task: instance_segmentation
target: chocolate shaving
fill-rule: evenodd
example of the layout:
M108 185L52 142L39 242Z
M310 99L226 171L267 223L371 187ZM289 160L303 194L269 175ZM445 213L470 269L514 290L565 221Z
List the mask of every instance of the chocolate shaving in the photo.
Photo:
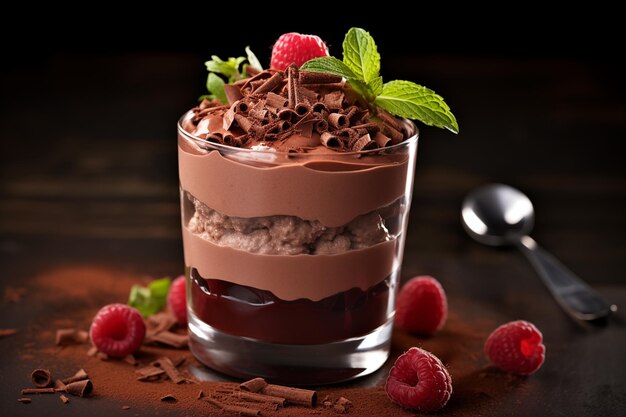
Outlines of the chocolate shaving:
M313 72L305 71L301 71L299 77L300 83L305 84L320 84L339 83L343 80L341 76L325 73Z
M248 117L244 116L238 113L234 115L234 117L237 123L246 133L249 132L253 124L253 123Z
M378 147L383 148L392 145L393 143L392 139L380 132L376 132L376 133L373 140L378 144Z
M127 405L123 405L122 407L121 405L121 409L124 410L129 410L131 407Z
M65 404L69 403L70 401L70 399L66 396L63 394L62 393L59 397L61 401Z
M401 132L385 122L383 125L383 131L385 135L389 136L394 144L401 142L404 138L404 136Z
M248 416L252 417L256 416L260 416L261 414L260 410L253 409L245 407L234 405L225 404L211 398L204 398L202 399L226 412L235 413L244 416Z
M165 370L161 368L154 366L150 365L134 371L140 375L137 379L139 381L149 381L154 380L161 376L161 375L165 374Z
M308 101L309 103L313 103L317 102L319 98L319 94L316 92L304 87L300 87L299 92L301 97Z
M354 106L351 106L346 109L343 112L348 119L352 119L352 118L358 111L358 107Z
M266 381L262 378L254 378L254 379L244 382L239 385L240 390L256 393L260 392L260 391L268 385Z
M31 400L33 399L25 397L23 398L18 398L17 401L23 404L29 404L33 401Z
M48 393L56 393L55 388L27 388L21 390L21 395L39 394Z
M73 382L84 380L89 378L88 375L84 369L80 369L80 370L76 372L73 376L60 380L61 383L65 385L69 384Z
M326 120L322 119L317 119L314 124L314 128L316 132L321 134L327 131L328 129L328 123Z
M339 90L340 91L334 91L327 94L323 97L323 102L329 110L341 110L344 98L344 92Z
M216 143L223 144L223 137L222 133L218 132L212 132L214 133L210 133L206 136L206 140L210 142Z
M93 357L97 355L98 353L98 351L97 347L93 346L87 351L87 356Z
M236 113L247 113L249 107L246 101L242 100L241 100L234 102L231 107L234 111Z
M88 395L92 392L93 388L93 383L88 379L79 381L73 382L67 385L65 389L65 392L75 396L83 397Z
M294 404L310 407L315 407L317 400L317 395L316 391L269 384L260 390L262 394L285 398L287 402Z
M173 383L178 384L185 381L185 378L181 376L181 375L172 362L168 357L161 357L156 361L151 364L154 366L159 367L164 370L166 374Z
M169 330L177 323L177 319L169 312L160 312L149 317L146 321L148 328L148 333L158 333L162 331Z
M87 341L89 337L87 331L82 331L75 329L72 328L68 329L61 329L57 330L55 343L60 346L65 346L73 344L78 344L83 343Z
M300 103L299 80L298 68L293 64L287 68L288 80L288 104L289 108L294 109Z
M256 104L251 107L248 113L249 116L259 121L263 121L266 117L267 113L267 110L263 107L265 107L265 100L259 100Z
M173 395L169 394L166 395L161 397L160 400L160 401L165 402L169 402L173 403L177 402L177 400Z
M31 380L34 386L38 388L45 388L50 386L52 382L51 372L47 369L34 369L31 374Z
M56 391L65 391L66 387L66 386L60 379L56 379L54 383L54 387Z
M106 361L110 358L109 357L106 353L99 351L96 353L96 357L101 360L104 361Z
M196 399L201 399L205 396L203 390L199 390L198 395L197 393Z
M337 129L341 129L346 127L349 126L349 119L346 115L338 113L331 113L328 117L328 121L329 125Z
M282 72L275 72L274 74L255 90L252 92L255 94L262 94L271 92L281 85L284 79L284 76Z
M324 103L320 102L315 102L312 106L312 111L316 113L322 113L320 114L328 113L328 109L326 105Z
M134 355L130 354L126 356L123 359L125 362L133 366L139 365Z
M376 115L387 125L392 127L393 128L398 131L402 131L402 127L399 121L393 116L386 111L381 109L379 109Z
M245 68L246 75L247 75L250 77L254 76L260 73L262 71L257 68L250 65L247 65Z
M339 150L343 148L343 142L337 135L327 132L323 132L320 137L321 143L327 148L335 150Z
M288 103L288 100L284 97L274 93L268 93L266 98L266 102L265 102L267 107L275 109L279 109L285 107L287 107Z
M243 94L242 94L240 89L238 86L230 84L225 84L224 87L224 91L228 101L231 105L237 101L243 98Z
M372 140L369 134L368 134L361 136L352 146L352 150L355 152L365 151L367 150L376 149L378 145L377 144L376 142Z
M232 124L235 119L235 112L232 105L224 114L222 120L223 120L222 127L225 130L229 130Z
M249 401L257 402L274 404L278 406L284 406L287 400L284 398L274 396L255 393L244 391L240 391L233 393L237 398Z

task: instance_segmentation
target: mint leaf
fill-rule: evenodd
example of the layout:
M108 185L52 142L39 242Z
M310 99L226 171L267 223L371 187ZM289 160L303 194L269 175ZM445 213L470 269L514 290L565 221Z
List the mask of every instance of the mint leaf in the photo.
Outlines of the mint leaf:
M380 57L374 40L368 32L360 28L351 28L346 35L343 44L343 61L353 72L359 80L369 83L375 78L379 76L380 68Z
M358 78L352 70L343 62L334 57L319 57L308 61L301 66L301 70L306 71L327 73L340 76L349 79L356 79Z
M224 80L211 71L208 76L206 86L208 91L223 103L225 104L229 103L225 93L224 88L225 83Z
M255 54L252 52L249 46L246 46L245 50L247 57L248 62L250 66L260 71L264 70L263 69L262 66L259 61Z
M370 92L371 92L373 96L377 96L381 94L383 90L383 81L382 77L378 76L367 83L367 87Z
M459 128L457 122L448 105L444 102L443 98L431 90L423 86L407 81L396 80L384 84L382 93L375 100L375 104L397 116L404 117L420 121L427 125L443 128L446 128L454 133L459 133Z
M150 316L160 311L165 305L171 282L170 278L166 277L152 281L146 288L139 285L134 285L131 289L128 302L128 305L135 308L145 317Z

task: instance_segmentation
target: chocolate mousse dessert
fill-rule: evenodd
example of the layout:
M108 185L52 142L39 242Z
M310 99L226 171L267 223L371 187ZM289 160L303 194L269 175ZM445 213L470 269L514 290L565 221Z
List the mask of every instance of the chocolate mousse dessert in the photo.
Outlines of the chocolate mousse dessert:
M334 382L372 373L387 359L412 188L417 142L417 128L407 117L419 118L425 123L457 130L456 121L441 98L429 89L402 80L383 84L378 72L380 58L370 35L362 29L350 29L344 43L344 61L329 57L327 47L316 35L284 34L274 45L271 68L264 71L248 48L248 64L239 69L245 58L222 60L215 56L206 64L210 72L207 86L211 94L179 120L178 133L179 163L184 251L188 280L188 303L191 350L209 367L239 377L262 376L270 380L297 384ZM350 42L361 48L357 53L375 68L355 67Z

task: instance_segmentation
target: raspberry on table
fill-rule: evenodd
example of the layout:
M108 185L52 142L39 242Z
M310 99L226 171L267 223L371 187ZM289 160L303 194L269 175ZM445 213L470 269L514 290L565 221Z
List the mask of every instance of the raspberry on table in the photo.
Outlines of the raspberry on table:
M314 58L319 57L328 56L329 52L328 48L324 42L318 36L312 35L308 35L292 32L281 35L273 46L271 57L270 68L280 70L285 70L290 64L294 64L299 67L306 62Z
M398 358L391 369L385 386L385 390L389 398L394 402L404 407L426 412L439 410L445 406L452 393L452 383L451 378L446 368L436 356L429 352L416 347L412 347Z
M403 286L398 297L396 309L395 322L397 327L411 333L426 335L431 335L442 328L446 322L448 309L447 302L447 298L444 290L440 283L434 278L430 276L419 276L411 279Z
M122 304L109 304L101 309L93 319L90 330L90 337L95 347L100 351L112 357L124 357L135 352L142 345L145 335L146 329L144 321L140 313L135 309L129 306Z
M542 365L545 359L545 347L542 342L542 334L533 324L522 320L507 323L500 326L491 333L484 345L484 352L491 362L501 369L507 372L520 375L529 375L537 371Z
M167 303L171 312L176 318L178 322L181 326L187 326L187 314L186 291L186 277L182 275L175 279L170 287L167 299Z

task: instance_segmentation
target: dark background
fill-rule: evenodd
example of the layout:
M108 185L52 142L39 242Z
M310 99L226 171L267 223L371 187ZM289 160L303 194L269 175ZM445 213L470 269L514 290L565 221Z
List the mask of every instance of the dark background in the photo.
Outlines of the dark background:
M544 331L549 354L545 369L528 381L537 395L523 408L531 415L618 415L625 399L626 377L622 358L626 341L622 314L607 327L591 331L576 325L563 315L519 253L482 247L468 239L459 222L461 201L472 188L490 182L508 182L531 196L537 212L534 238L608 298L626 308L626 244L624 238L626 230L626 89L620 14L600 3L551 12L527 3L502 5L503 11L472 4L461 10L442 4L438 11L420 3L420 12L389 8L386 3L358 13L346 4L308 4L293 12L288 3L260 3L248 8L234 3L226 13L211 4L205 9L185 9L183 3L164 10L149 4L139 14L105 4L90 4L90 11L73 9L76 19L56 4L48 10L30 7L3 17L17 26L2 25L2 64L0 71L0 287L29 285L33 276L54 267L93 264L154 276L177 275L183 268L177 189L176 121L203 94L206 73L203 62L215 53L223 58L240 55L249 44L266 66L274 40L287 30L319 34L330 46L332 55L340 56L344 32L352 25L370 30L381 52L383 79L408 79L430 87L443 96L459 119L460 135L423 126L402 278L428 273L440 279L451 298L470 300L500 318L531 320ZM1 306L0 328L17 327L42 319L22 307ZM514 397L498 400L498 415L524 415ZM2 370L11 373L10 361L1 360ZM9 343L1 357L14 356Z

